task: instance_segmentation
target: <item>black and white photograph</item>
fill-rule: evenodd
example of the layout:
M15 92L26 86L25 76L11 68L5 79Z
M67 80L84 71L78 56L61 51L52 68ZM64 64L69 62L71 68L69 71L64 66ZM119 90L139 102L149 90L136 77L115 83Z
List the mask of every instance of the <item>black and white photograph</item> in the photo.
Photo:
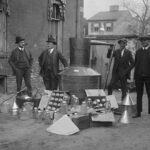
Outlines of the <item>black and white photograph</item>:
M150 0L47 0L0 0L0 150L149 150L150 144L150 67Z

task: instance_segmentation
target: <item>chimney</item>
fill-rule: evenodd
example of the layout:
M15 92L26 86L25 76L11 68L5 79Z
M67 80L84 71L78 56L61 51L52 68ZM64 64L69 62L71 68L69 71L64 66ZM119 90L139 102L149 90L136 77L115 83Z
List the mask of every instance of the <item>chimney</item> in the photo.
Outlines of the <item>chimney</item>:
M112 12L116 11L119 11L119 5L111 5L110 8L110 12L114 11Z

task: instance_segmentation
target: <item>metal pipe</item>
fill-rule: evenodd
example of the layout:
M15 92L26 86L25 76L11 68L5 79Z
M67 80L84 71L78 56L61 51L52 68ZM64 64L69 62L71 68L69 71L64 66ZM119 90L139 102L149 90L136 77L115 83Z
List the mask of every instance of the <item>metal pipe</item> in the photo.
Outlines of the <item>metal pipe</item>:
M63 48L64 45L63 43L64 41L64 21L62 21L62 54L64 50L64 46Z
M78 36L78 15L79 7L78 9L79 3L78 5L79 1L80 0L76 0L76 15L75 26L76 24L75 31L76 29L75 33L76 33L75 37L77 40Z

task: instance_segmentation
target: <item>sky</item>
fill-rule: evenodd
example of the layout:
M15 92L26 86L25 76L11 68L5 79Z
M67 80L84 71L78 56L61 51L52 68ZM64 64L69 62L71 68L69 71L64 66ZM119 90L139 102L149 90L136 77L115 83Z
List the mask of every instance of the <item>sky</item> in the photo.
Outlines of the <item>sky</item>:
M109 6L112 5L121 5L121 0L84 0L84 17L87 19L99 12L102 11L107 11L109 10Z

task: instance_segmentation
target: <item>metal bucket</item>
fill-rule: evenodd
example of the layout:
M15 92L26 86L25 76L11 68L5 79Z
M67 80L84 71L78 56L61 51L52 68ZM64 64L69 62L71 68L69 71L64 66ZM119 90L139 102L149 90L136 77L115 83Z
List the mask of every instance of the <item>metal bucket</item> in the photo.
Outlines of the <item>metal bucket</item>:
M27 96L28 95L23 95L19 96L16 96L16 103L20 109L21 108L22 108L25 102L31 102L32 100L32 98Z

